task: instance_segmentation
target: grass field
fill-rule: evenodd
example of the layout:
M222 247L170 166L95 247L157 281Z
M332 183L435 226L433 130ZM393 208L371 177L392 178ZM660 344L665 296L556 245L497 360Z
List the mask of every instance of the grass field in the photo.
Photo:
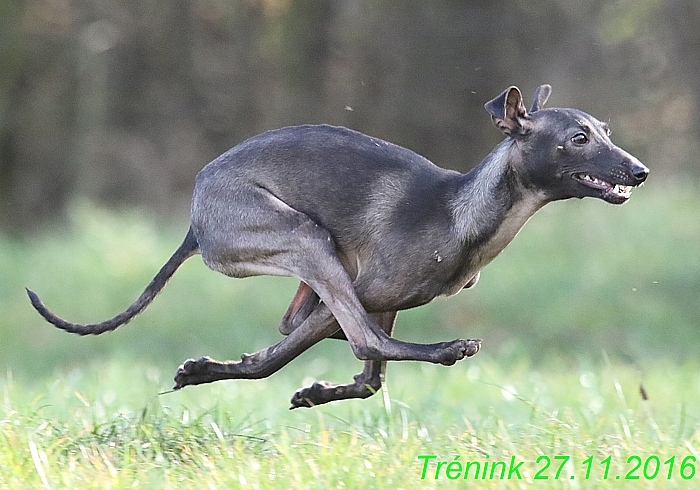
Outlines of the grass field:
M430 366L392 366L388 400L381 394L364 402L348 402L310 410L287 411L285 401L302 379L286 372L265 381L229 383L194 388L175 394L156 395L169 384L169 374L152 365L116 361L92 364L43 383L27 384L5 379L3 383L3 417L0 421L0 479L3 488L201 488L432 488L440 486L470 486L453 467L448 479L444 466L435 479L438 462L505 461L523 462L518 471L504 478L507 487L586 488L609 481L623 488L694 488L700 478L694 458L700 458L698 393L700 386L697 364L676 365L665 363L643 381L650 400L640 400L638 371L622 365L536 368L522 360L505 368L488 356L453 369ZM482 488L500 488L504 481L487 478L476 480ZM561 455L570 457L556 480ZM634 472L636 456L645 464ZM685 458L686 464L683 480L679 467ZM421 479L427 455L428 461L425 479ZM609 456L608 479L603 477ZM674 467L663 463L675 457ZM546 456L553 463L546 469Z
M32 287L58 315L77 321L96 321L114 315L132 301L178 244L187 226L160 225L134 212L110 212L76 204L65 224L23 240L0 236L0 430L0 488L527 488L695 488L700 480L700 308L700 206L693 186L673 185L640 188L629 204L619 208L588 200L553 204L540 212L513 243L484 273L476 289L399 315L398 338L427 342L463 337L484 338L482 353L451 367L392 362L386 387L371 399L289 411L287 402L295 390L320 378L344 383L362 368L345 343L325 341L267 380L222 382L169 393L175 368L187 357L234 358L279 340L276 325L295 289L294 281L276 278L232 280L206 270L198 257L186 263L150 308L130 324L98 338L77 338L45 325L28 304L23 287Z

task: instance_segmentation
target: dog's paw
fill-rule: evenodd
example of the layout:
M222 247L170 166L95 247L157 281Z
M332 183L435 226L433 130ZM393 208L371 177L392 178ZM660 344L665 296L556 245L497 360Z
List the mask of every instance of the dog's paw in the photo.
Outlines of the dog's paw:
M439 362L441 364L449 366L466 357L471 357L475 355L479 352L481 345L481 339L458 339L448 344Z
M175 383L174 390L178 390L188 385L200 384L207 381L204 381L206 375L208 375L208 364L212 359L208 357L203 357L197 360L189 359L179 366L174 379Z
M290 410L298 408L310 408L330 401L333 399L326 396L329 392L333 391L336 385L325 381L314 382L312 386L300 389L292 396Z
M465 348L465 357L471 357L475 355L480 351L482 340L480 339L468 339L463 341L466 343Z

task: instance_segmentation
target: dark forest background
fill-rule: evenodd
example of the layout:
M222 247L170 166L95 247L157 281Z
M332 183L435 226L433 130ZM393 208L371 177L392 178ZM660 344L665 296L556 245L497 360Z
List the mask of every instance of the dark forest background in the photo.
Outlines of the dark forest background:
M698 101L700 97L700 4L697 0L535 1L234 0L3 0L0 4L0 226L7 231L25 231L61 216L69 202L79 197L106 206L128 205L150 210L155 214L186 216L195 173L218 154L253 134L284 125L321 122L344 125L411 148L442 166L462 170L472 168L500 139L482 104L514 83L522 89L528 104L537 85L550 82L555 89L549 105L577 107L611 123L613 139L651 167L654 179L696 179L700 175Z

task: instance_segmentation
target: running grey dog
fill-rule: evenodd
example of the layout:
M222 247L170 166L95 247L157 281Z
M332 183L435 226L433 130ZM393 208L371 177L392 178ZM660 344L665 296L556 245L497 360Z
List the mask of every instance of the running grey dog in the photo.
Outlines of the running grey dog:
M189 230L182 244L132 306L109 321L85 325L66 322L49 311L34 292L28 291L32 304L45 319L57 327L79 335L100 334L125 324L146 307L185 260L199 252L210 269L238 278L259 275L294 276L302 281L278 329L287 338L254 354L243 354L241 361L188 360L177 369L175 389L226 379L257 379L271 375L312 345L327 337L348 340L356 357L366 362L353 383L341 385L319 382L294 394L291 408L309 407L341 399L369 397L381 388L381 375L388 360L416 360L449 365L477 353L482 341L461 339L433 344L416 344L393 339L392 333L397 311L426 304L438 296L448 296L476 285L481 270L508 245L528 219L548 202L570 198L596 197L617 205L628 201L632 188L641 185L650 173L644 165L610 141L608 125L577 109L543 109L552 87L542 84L528 113L518 87L511 87L484 105L497 127L507 136L479 165L466 174L443 169L408 149L341 127L306 125L270 131L242 142L207 165L196 177Z

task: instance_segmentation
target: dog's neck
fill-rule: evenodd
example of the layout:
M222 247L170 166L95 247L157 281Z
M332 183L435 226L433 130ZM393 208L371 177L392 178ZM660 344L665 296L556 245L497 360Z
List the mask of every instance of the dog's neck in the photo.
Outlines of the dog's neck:
M524 185L524 172L517 144L513 139L507 138L492 151L479 165L463 176L463 184L452 202L453 225L457 236L466 248L474 252L479 256L478 261L489 261L505 248L531 216L548 201L543 193Z

